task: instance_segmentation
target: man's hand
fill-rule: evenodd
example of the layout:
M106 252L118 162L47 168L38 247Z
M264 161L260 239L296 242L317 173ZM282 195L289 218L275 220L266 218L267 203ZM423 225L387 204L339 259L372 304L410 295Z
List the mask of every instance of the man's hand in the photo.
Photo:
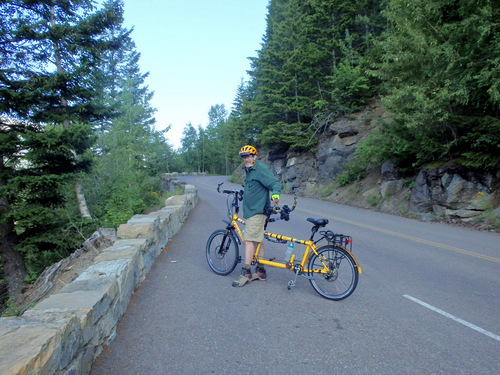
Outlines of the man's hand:
M271 202L275 205L277 205L279 203L280 195L278 194L272 194L271 197Z

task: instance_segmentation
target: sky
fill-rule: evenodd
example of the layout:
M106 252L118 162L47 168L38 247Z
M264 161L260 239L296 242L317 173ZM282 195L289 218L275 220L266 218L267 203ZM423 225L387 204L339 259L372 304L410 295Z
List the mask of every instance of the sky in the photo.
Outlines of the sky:
M124 27L134 29L131 36L136 45L136 50L141 53L139 64L142 73L150 72L145 83L154 94L152 106L157 109L155 129L162 130L171 124L171 129L165 135L171 145L175 148L180 147L180 140L185 125L191 123L196 129L200 125L204 128L208 123L208 112L213 105L223 104L229 113L242 80L249 80L246 71L250 69L250 61L247 57L256 57L265 33L268 0L124 0Z

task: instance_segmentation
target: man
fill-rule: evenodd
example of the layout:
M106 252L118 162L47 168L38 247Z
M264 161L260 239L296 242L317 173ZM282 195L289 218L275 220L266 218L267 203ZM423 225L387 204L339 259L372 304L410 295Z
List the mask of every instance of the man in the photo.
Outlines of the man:
M256 248L256 244L262 242L264 238L264 227L266 219L265 208L271 206L271 204L278 204L281 191L281 184L265 164L257 160L257 149L249 144L241 148L239 155L243 158L246 174L243 199L243 216L246 222L244 234L245 254L245 263L240 276L232 285L235 287L241 287L254 280L266 280L267 276L266 271L262 265L257 265L254 273L252 275L250 266ZM263 245L258 256L263 256ZM271 200L269 196L271 192Z

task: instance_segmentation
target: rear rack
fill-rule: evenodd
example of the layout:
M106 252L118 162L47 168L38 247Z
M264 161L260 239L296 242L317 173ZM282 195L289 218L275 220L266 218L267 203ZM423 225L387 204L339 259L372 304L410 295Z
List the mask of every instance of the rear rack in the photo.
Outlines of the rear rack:
M324 236L328 243L334 245L338 245L342 246L350 251L352 251L352 237L350 236L345 235L341 234L337 234L330 230L326 230L328 231L321 231L320 234Z

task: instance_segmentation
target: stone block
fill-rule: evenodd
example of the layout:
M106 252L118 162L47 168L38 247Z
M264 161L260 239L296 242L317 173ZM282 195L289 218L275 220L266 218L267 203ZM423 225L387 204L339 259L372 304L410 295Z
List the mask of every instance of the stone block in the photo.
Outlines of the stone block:
M188 184L184 186L184 194L192 194L197 195L197 190L194 185L193 185Z
M136 215L125 224L119 225L117 232L117 239L132 239L141 238L154 239L155 231L159 223L159 219L157 215Z
M2 335L0 342L0 352L2 355L0 362L0 374L55 374L59 369L62 351L62 343L58 328L41 324L35 325L30 324L24 325L21 319L19 326Z
M169 197L165 202L165 206L179 206L186 205L187 203L187 196L185 195L174 195L176 196Z

